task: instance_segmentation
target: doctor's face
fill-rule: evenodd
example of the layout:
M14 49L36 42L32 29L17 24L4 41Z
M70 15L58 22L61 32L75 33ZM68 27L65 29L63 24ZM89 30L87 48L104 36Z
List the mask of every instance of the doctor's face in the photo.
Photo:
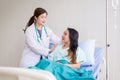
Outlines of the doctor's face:
M35 16L36 23L40 25L44 25L46 21L47 15L48 14L44 13L42 14L37 17Z
M70 42L69 35L69 31L67 30L65 30L62 36L62 41L63 43L67 43Z

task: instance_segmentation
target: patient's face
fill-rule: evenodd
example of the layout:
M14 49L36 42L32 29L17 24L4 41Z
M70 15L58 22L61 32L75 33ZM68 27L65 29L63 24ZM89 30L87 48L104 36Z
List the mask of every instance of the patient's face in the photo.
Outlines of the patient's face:
M62 36L62 42L65 43L70 42L69 37L69 31L67 30L65 30Z

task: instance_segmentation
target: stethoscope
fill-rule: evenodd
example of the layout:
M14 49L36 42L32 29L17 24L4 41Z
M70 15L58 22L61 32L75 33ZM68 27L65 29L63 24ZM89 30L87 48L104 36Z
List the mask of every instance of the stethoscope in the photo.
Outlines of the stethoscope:
M38 42L42 41L42 37L41 36L38 32L38 30L35 24L34 23L35 27L35 30L37 38L37 39ZM43 24L43 27L47 37L48 37L48 34L45 26Z

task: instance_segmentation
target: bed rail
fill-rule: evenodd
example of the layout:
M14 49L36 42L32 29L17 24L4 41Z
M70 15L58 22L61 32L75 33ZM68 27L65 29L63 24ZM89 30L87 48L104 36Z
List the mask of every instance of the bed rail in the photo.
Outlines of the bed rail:
M50 72L42 70L26 69L25 68L11 67L0 67L0 74L10 75L14 75L20 77L18 76L28 77L30 79L31 78L37 80L56 80L56 77L55 79L54 74L53 76Z

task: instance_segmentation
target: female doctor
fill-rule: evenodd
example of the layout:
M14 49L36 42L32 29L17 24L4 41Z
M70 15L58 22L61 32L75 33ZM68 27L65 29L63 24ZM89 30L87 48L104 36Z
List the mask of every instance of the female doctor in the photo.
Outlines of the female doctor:
M20 64L21 67L28 68L29 66L33 66L37 64L41 58L46 57L54 48L49 49L49 43L52 42L56 44L60 43L60 40L48 27L44 26L44 25L46 21L47 15L48 15L47 11L42 8L36 8L34 12L34 14L30 19L26 27L25 32L25 44L26 44L23 52L22 57Z

